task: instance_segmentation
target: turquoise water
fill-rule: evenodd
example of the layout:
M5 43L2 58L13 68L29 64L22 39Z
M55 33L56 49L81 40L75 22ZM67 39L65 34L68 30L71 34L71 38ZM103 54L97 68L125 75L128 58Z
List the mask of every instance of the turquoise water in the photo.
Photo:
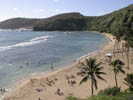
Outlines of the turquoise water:
M34 73L38 73L43 72L50 70L50 67L52 63L55 69L60 68L61 68L74 62L72 61L76 59L77 59L84 55L91 53L98 50L102 47L103 47L105 43L107 43L108 40L102 35L94 32L28 32L8 31L0 31L0 88L6 87L5 88L21 79Z

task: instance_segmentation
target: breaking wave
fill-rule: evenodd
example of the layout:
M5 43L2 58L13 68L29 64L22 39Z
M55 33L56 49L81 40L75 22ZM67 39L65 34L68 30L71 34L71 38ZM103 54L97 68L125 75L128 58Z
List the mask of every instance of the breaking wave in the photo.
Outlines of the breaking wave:
M0 51L3 51L13 49L18 47L22 47L31 46L37 44L38 44L45 41L49 38L52 38L52 36L43 36L41 37L37 37L25 42L20 43L13 45L8 46L0 47Z

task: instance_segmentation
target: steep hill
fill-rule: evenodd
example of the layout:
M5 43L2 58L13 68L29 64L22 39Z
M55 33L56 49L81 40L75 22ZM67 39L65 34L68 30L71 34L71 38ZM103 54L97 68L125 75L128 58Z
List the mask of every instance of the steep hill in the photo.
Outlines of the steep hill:
M38 20L39 19L35 19L21 18L12 18L14 19L10 19L0 22L0 29L16 29L26 27L24 28L29 27L33 27L36 23Z
M84 29L86 26L86 21L84 16L79 13L75 13L76 12L72 13L67 13L54 16L46 19L42 19L39 21L37 23L34 27L34 29L33 27L34 31L39 31L37 30L42 31L58 31L56 30L63 31L71 31L69 30L74 31L86 30Z
M69 13L61 14L47 18L43 19L36 19L22 18L16 18L10 19L0 22L0 29L14 29L31 27L32 28L36 26L39 27L45 27L45 26L50 24L51 25L50 23L54 23L57 24L55 23L56 21L59 22L61 24L60 20L64 20L75 19L78 21L78 19L82 19L84 16L79 13L75 13L76 12L72 13Z
M117 27L127 26L131 29L133 30L133 4L125 8L123 8L119 10L103 16L93 17L83 16L82 14L78 13L69 13L61 14L47 18L43 19L35 19L17 18L11 19L1 22L0 23L0 28L5 29L10 29L25 28L29 27L33 28L34 31L69 31L85 31L85 30L89 31L91 30L105 32L111 32Z
M93 17L93 20L88 20L87 23L87 30L92 30L104 32L112 32L115 28L119 26L120 27L125 26L123 25L127 26L133 30L133 5L130 5L127 7L119 10L106 15L97 17Z

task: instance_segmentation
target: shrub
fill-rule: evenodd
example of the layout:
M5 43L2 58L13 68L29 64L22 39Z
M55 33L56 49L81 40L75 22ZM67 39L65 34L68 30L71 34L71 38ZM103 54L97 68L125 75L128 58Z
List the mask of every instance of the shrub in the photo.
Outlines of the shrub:
M69 97L68 96L66 100L81 100L81 99L70 96ZM83 100L83 99L82 98L82 100Z
M127 74L127 77L123 80L126 82L124 82L129 88L129 90L133 92L133 73L131 74Z
M112 96L116 95L120 93L120 88L118 87L114 87L110 88L111 87L107 88L103 90L102 89L99 93L99 95L112 95Z

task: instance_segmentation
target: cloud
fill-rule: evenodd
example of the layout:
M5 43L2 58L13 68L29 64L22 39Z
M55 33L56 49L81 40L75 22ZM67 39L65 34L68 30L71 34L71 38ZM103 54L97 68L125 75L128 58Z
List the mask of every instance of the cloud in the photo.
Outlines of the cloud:
M34 13L42 13L46 11L43 9L35 9L31 11Z
M15 12L16 12L20 9L16 8L11 9Z

